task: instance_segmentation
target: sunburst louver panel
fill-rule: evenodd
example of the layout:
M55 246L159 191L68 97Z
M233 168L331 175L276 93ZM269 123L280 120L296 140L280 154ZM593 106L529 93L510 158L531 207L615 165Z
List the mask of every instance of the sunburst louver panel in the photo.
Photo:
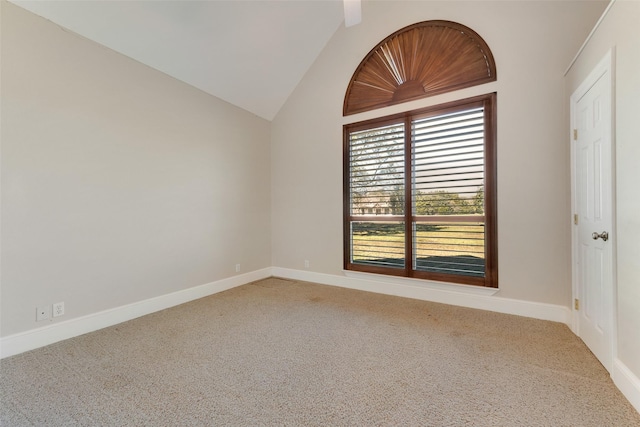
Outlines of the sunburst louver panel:
M460 24L448 21L425 21L402 29L386 38L369 53L359 65L350 82L345 97L343 114L348 115L472 86L496 80L496 68L492 53L482 38L472 30Z

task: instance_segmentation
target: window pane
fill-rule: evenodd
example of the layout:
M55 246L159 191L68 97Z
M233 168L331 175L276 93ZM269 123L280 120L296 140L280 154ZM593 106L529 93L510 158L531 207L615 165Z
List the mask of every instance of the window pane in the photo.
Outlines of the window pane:
M413 211L414 215L457 215L480 214L484 213L484 108L474 108L464 111L416 120L412 122L412 156L413 176L412 183Z
M484 222L418 222L413 224L414 237L413 241L414 253L414 270L480 277L484 277L485 273L484 244Z
M350 149L349 159L350 209L351 215L404 215L404 124L397 124L356 132L352 132L349 136Z
M404 268L405 264L405 229L404 222L367 222L355 221L351 223L351 262L357 264Z

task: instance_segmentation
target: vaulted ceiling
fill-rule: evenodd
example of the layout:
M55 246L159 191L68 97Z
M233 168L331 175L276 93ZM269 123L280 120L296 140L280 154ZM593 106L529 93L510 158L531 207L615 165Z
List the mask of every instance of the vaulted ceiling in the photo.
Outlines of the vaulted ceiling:
M10 0L15 4L24 8L84 37L112 49L268 120L272 120L343 20L343 4L341 0L293 1L274 0L238 1L202 1L182 0L148 1L110 1L92 0L56 1Z

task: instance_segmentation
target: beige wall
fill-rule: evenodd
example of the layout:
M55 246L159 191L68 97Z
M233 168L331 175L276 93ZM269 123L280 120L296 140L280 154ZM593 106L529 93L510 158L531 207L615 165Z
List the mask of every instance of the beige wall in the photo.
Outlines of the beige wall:
M363 21L358 26L339 29L272 123L272 206L273 266L303 270L304 259L308 259L312 271L342 275L342 124L375 116L369 112L344 118L341 113L344 94L354 70L365 55L383 38L406 25L425 20L442 19L460 22L478 32L490 46L496 60L498 81L479 87L385 109L385 113L443 102L449 99L494 91L498 93L499 264L500 296L510 298L569 306L571 297L569 155L566 145L566 123L563 73L606 6L604 2L397 2L363 1Z
M639 125L640 113L640 2L616 0L610 10L567 75L566 96L570 96L610 49L614 47L615 57L615 108L615 115L616 206L617 231L616 235L617 267L617 325L618 357L636 376L640 378L640 129Z
M1 333L3 337L45 325L34 321L36 306L65 301L66 315L56 320L66 320L222 279L234 275L237 262L244 272L270 267L270 123L65 30L2 0L1 138L2 208Z
M500 296L568 306L570 302L570 212L565 81L561 75L604 8L606 2L397 2L363 1L363 24L338 30L271 125L265 121L60 28L2 0L2 61L1 90L2 186L1 331L2 337L42 326L33 319L36 306L65 300L69 319L233 276L235 263L241 263L243 272L270 266L303 269L305 258L314 272L342 275L342 124L375 116L371 112L342 118L343 94L358 63L380 40L403 26L431 18L458 21L477 31L491 46L498 66L498 82L383 110L385 114L493 91L498 91Z

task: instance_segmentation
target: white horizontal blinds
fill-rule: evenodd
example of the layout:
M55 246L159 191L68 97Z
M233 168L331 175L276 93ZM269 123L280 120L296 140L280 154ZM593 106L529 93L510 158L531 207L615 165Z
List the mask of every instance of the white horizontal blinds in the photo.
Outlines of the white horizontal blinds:
M412 207L414 219L413 226L413 266L415 270L479 277L484 277L485 266L484 203L484 109L480 107L412 121Z
M389 221L375 222L351 221L351 262L357 264L369 265L383 267L404 268L405 264L405 223L401 221Z
M484 191L484 112L482 107L459 112L412 121L413 187L413 202L414 215L451 215L483 213L483 203L478 203L477 194Z
M413 222L414 238L414 250L413 269L422 271L480 277L485 277L484 236L485 227L483 222L421 222Z
M392 217L404 215L405 195L404 172L405 150L404 143L405 137L404 124L400 123L349 133L349 205L351 220L350 229L351 263L377 266L405 268L405 229L404 220Z
M404 127L403 123L349 133L350 146L349 160L350 164L350 197L351 215L404 215Z

